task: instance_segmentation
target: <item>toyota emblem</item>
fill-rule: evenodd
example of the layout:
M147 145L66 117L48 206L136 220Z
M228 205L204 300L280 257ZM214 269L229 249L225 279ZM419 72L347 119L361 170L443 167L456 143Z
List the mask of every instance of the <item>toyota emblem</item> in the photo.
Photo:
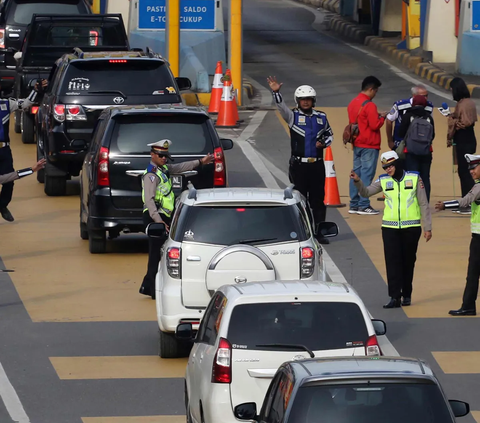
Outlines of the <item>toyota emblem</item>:
M114 103L118 105L123 104L125 100L123 97L115 97L113 100Z

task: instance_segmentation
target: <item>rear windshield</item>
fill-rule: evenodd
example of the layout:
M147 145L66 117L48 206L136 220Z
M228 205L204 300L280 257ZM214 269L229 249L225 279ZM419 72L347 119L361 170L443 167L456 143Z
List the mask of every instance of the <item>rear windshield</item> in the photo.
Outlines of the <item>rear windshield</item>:
M438 387L434 384L420 383L413 384L407 383L378 383L371 381L367 384L342 384L301 387L295 396L288 422L318 422L317 416L323 416L321 421L330 422L355 423L364 422L413 423L454 423L444 399Z
M71 63L64 78L61 94L76 93L82 96L86 95L125 96L147 96L158 95L159 102L165 98L178 98L169 94L168 87L176 94L176 90L172 85L172 78L167 66L161 60L138 59L122 62L114 59L104 60L76 61Z
M228 340L242 348L252 350L268 350L299 351L286 348L278 348L258 347L263 344L296 344L305 345L313 351L363 347L368 339L368 333L362 312L356 303L338 302L304 302L302 303L269 303L238 305L233 309L228 332Z
M303 241L308 239L305 229L302 225L300 211L296 205L290 206L240 207L221 207L185 206L182 210L179 220L179 227L175 232L175 240L180 242L187 241L219 245L230 245L242 243L255 245Z
M133 116L119 116L115 118L115 126L110 147L112 151L117 151L123 154L149 154L150 149L147 144L155 142L161 139L168 139L173 142L169 150L173 155L192 154L196 154L203 155L213 151L213 142L209 130L206 117L197 115L161 114L163 115Z
M15 0L10 2L7 9L7 23L11 25L19 24L20 25L27 25L31 22L33 14L46 14L51 13L63 15L78 14L86 14L88 11L82 1L76 0L72 1L66 0L62 1L48 0L37 1L27 0Z

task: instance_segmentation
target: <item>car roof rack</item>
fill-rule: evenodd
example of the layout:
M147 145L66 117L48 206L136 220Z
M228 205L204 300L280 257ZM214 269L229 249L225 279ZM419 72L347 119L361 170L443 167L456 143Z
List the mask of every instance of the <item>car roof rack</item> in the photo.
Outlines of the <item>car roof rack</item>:
M197 198L197 192L195 188L191 182L192 181L188 181L188 182L187 186L189 191L188 196L187 198L196 200Z
M138 52L142 52L142 53L144 52L142 48L131 48L131 51Z
M294 184L289 185L284 191L284 200L287 199L293 199L293 194Z
M152 58L156 58L157 57L155 53L151 48L147 46L146 48L146 52L148 56L148 57Z
M83 50L78 47L75 47L73 50L73 54L77 56L78 58L82 58L84 57L84 53Z

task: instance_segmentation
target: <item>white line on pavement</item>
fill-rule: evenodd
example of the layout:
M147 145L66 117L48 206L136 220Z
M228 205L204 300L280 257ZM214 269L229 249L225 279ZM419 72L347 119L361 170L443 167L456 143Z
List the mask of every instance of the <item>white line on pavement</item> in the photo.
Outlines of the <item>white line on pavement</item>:
M30 423L30 420L26 413L20 400L15 390L9 380L2 365L0 364L0 395L9 414L11 418L14 422L21 423Z

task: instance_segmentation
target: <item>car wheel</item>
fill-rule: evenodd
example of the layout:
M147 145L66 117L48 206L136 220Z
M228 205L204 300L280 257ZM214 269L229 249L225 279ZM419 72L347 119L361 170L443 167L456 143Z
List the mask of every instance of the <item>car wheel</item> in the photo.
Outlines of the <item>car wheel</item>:
M46 196L62 196L66 195L66 188L67 182L66 177L53 177L48 175L44 175L44 182L45 184L44 189Z
M106 253L106 231L97 231L89 230L88 233L89 246L89 250L91 254L102 254Z
M159 356L162 358L179 358L179 341L175 338L175 334L171 333L166 333L159 330Z
M27 144L31 144L35 143L35 120L34 116L24 111L21 115L21 125L22 143Z
M89 238L89 234L86 223L80 222L80 236L82 240L88 240Z
M43 169L41 169L37 171L37 181L42 184L45 182L45 170Z
M23 113L19 110L15 111L15 116L14 114L15 120L14 129L15 133L20 134L21 132L21 113Z

